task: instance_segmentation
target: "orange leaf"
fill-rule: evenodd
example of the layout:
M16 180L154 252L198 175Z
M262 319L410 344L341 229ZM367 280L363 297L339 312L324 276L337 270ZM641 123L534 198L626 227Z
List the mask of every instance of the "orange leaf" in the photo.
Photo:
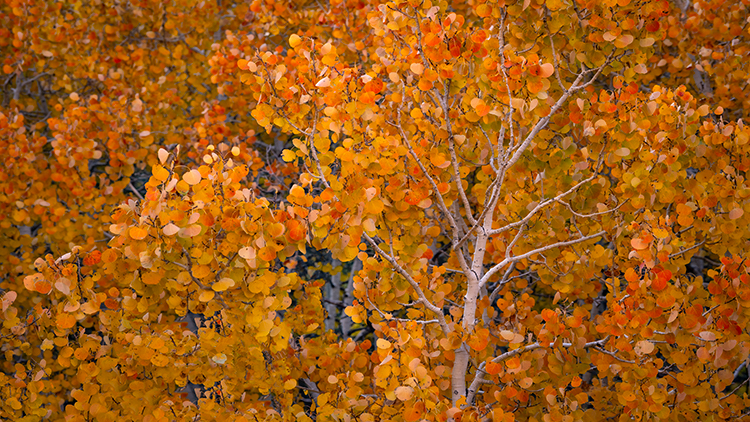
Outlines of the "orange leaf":
M489 5L485 3L479 5L476 9L476 13L478 16L483 18L489 16L492 12L492 7Z
M490 361L486 364L485 369L486 372L491 375L495 375L501 372L502 370L502 365L503 364Z
M128 233L131 238L135 240L141 240L147 237L148 235L148 231L138 226L134 226L129 229Z
M424 405L421 403L415 403L415 405L411 407L407 407L404 411L403 415L405 422L415 422L421 418L424 412Z
M634 282L639 280L640 276L636 270L632 268L628 268L625 273L625 279L629 282Z
M46 294L50 293L52 289L52 284L48 281L43 279L35 283L34 290L42 294Z
M650 242L648 242L640 238L634 238L632 239L631 240L631 246L636 250L643 250L648 248Z
M477 351L481 351L485 349L489 342L489 330L485 328L481 328L476 330L476 332L466 343L473 349Z
M111 249L107 249L106 251L102 252L102 258L101 256L102 262L109 264L117 260L118 256L117 252L115 250Z
M273 261L276 257L276 251L270 246L265 246L258 251L257 256L259 258L263 260L268 262Z
M270 236L276 238L280 236L284 233L285 229L285 228L284 224L280 223L274 223L267 226L267 231Z
M159 283L162 279L162 275L158 272L146 272L141 275L141 278L144 284L151 285L155 285Z
M539 76L546 78L550 77L554 72L554 65L551 63L545 63L541 65L540 66Z
M56 326L61 329L68 329L73 327L76 323L76 319L74 315L67 313L60 313L56 318Z

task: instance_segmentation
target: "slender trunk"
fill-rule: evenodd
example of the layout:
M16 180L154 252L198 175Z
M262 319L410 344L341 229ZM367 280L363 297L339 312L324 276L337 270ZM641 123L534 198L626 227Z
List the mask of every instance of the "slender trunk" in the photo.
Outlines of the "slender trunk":
M325 306L327 314L325 321L325 330L334 330L335 328L339 313L338 304L340 300L341 276L340 272L331 277L330 283L326 284L325 291ZM331 263L333 269L341 265L341 261L334 259Z
M354 277L362 268L362 263L357 257L353 262L352 267L345 290L343 302L344 307L353 305ZM348 339L352 324L352 321L350 317L344 314L343 313L340 322L342 338Z
M480 289L480 280L484 273L483 263L488 237L487 233L491 227L492 220L494 212L486 212L482 226L478 228L476 238L470 274L466 274L467 278L467 290L465 298L462 325L465 333L470 333L474 331L476 320L477 301L479 297ZM466 382L466 375L468 370L469 356L469 346L464 342L456 352L452 370L451 386L452 394L452 402L454 407L462 397L466 397L467 393Z

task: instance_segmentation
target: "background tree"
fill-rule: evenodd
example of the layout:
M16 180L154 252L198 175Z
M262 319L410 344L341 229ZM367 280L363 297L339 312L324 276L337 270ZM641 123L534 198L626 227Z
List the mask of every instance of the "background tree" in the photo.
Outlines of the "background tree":
M321 3L258 1L250 3L165 3L61 5L54 3L3 3L1 47L5 56L0 140L8 154L2 173L2 347L0 416L15 420L188 420L480 420L741 419L747 417L748 289L746 215L749 129L744 126L744 58L747 54L746 4L740 2L592 1Z

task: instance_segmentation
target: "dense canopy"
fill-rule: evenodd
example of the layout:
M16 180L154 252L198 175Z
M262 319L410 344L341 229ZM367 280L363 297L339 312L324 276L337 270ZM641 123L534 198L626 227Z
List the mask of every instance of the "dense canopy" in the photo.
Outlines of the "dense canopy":
M0 419L18 421L524 421L721 421L750 419L750 260L750 128L742 122L750 108L750 0L459 0L453 1L315 0L99 0L83 2L0 0Z

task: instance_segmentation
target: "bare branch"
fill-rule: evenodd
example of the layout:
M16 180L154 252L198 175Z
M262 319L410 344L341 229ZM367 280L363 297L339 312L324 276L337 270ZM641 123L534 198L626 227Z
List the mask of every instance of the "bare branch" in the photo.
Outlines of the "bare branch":
M545 200L541 202L522 219L513 223L508 224L500 228L492 230L488 233L491 235L496 235L517 227L523 226L529 222L533 216L552 203L561 201L561 199L574 192L583 185L594 179L599 173L593 173L590 177L581 181L566 191L557 195L556 197Z
M442 310L428 300L425 295L423 290L413 278L398 262L396 258L383 251L369 235L365 234L363 235L366 240L381 257L389 262L393 268L395 270L408 281L417 294L421 303L435 315L439 323L445 334L449 334L452 330L449 328Z
M520 255L510 257L505 259L491 268L491 269L487 271L480 281L480 287L484 285L489 279L493 275L508 264L516 262L555 248L572 245L596 238L605 235L606 231L602 230L594 234L571 240L558 242L538 248Z
M541 344L537 342L520 348L506 352L492 359L491 362L496 363L500 363L510 358L520 354L540 348L547 347L551 348L555 347L555 343L545 344ZM475 377L470 386L467 398L467 404L472 405L476 394L481 384L484 384L484 378L487 373L484 369L486 366L486 362L482 362L477 370ZM609 335L603 339L586 343L582 348L601 347L609 340ZM572 347L573 343L562 343L561 346L567 348Z

